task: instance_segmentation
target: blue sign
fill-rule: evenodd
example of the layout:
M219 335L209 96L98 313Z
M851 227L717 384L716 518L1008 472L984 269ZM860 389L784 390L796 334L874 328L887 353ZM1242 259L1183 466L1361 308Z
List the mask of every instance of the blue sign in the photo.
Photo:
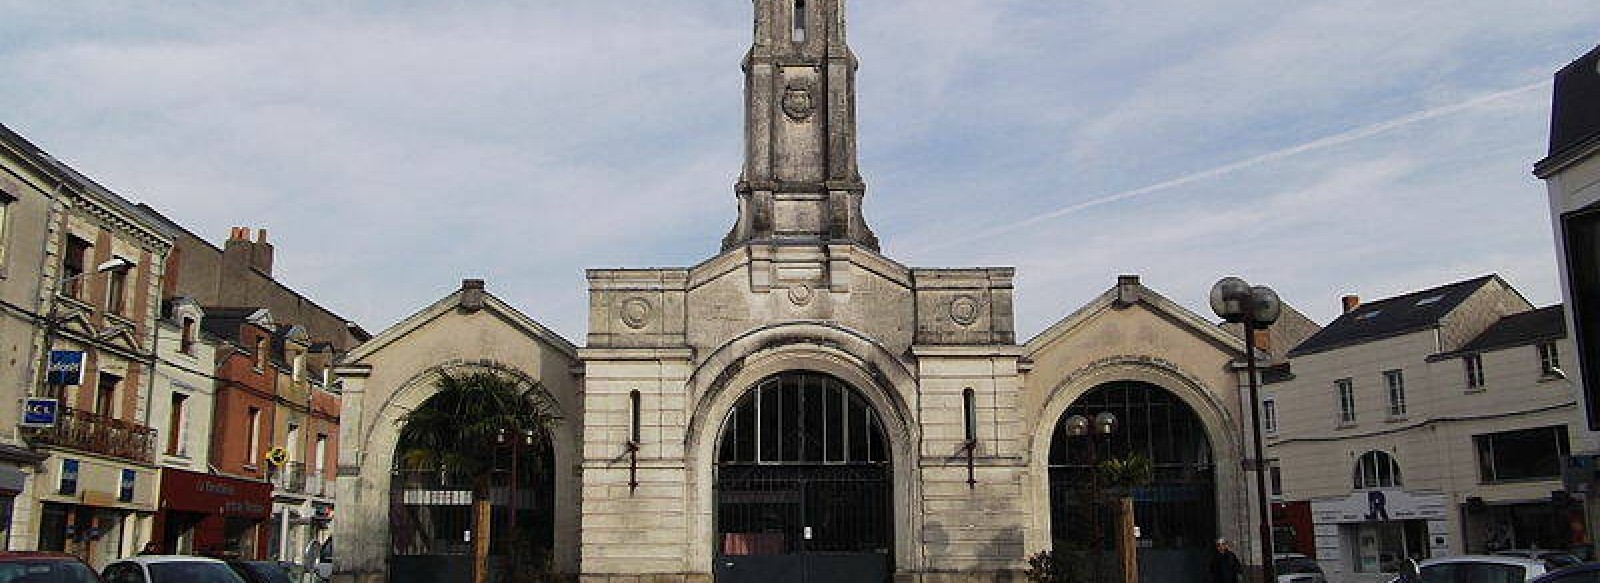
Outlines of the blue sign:
M79 461L75 459L63 458L62 465L59 494L70 495L76 494L77 490L79 473Z
M82 384L84 351L58 350L52 350L50 354L47 376L47 384L55 386L75 386Z
M31 397L26 399L21 427L43 428L52 427L57 423L59 412L59 403L57 399L51 398L41 398Z
M136 474L134 470L124 468L121 472L121 480L118 500L124 502L131 502L134 498Z

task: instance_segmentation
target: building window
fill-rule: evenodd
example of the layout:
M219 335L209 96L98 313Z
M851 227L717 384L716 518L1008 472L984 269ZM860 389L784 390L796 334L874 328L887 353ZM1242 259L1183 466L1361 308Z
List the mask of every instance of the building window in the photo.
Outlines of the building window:
M268 338L264 337L258 337L255 343L254 354L254 368L258 371L265 370L267 362L268 348Z
M80 465L79 460L67 458L61 460L61 470L58 493L64 495L76 495L78 488Z
M108 417L114 417L117 388L121 380L119 376L101 371L97 378L97 385L93 407L93 412L97 415Z
M248 407L248 422L249 426L248 447L245 464L249 466L256 466L261 457L260 449L261 425L261 410L256 407Z
M0 275L3 275L3 267L5 263L7 246L9 215L9 211L11 204L16 200L8 193L0 190Z
M1556 376L1560 368L1560 363L1559 354L1556 344L1552 342L1548 342L1537 345L1541 374L1547 376Z
M299 436L300 426L294 423L287 424L285 449L287 454L287 460L292 463L300 460Z
M180 341L180 352L189 355L194 355L196 339L195 334L195 321L193 318L185 317L182 319Z
M117 314L125 314L126 304L126 292L129 269L116 269L109 272L107 276L108 285L105 308L107 312Z
M1480 476L1483 482L1493 482L1560 478L1562 474L1562 457L1570 453L1568 432L1564 425L1560 425L1474 436L1479 458Z
M175 392L171 394L168 427L167 451L168 455L186 455L187 431L187 420L186 409L188 396L182 393Z
M1463 358L1465 369L1467 390L1474 390L1482 389L1484 386L1484 378L1483 365L1481 355L1473 354Z
M1335 381L1336 389L1339 403L1340 419L1340 425L1352 425L1357 421L1356 406L1352 380L1347 378Z
M314 454L314 467L316 475L321 475L325 466L327 459L326 455L327 443L327 435L318 433L316 438Z
M1401 472L1397 462L1386 452L1373 450L1365 453L1358 458L1354 473L1354 488L1358 490L1377 488L1390 488L1402 486Z
M1263 428L1267 433L1274 433L1278 431L1278 423L1277 419L1275 398L1269 397L1263 400L1261 409Z
M792 42L803 42L807 40L806 5L804 0L794 0Z
M1406 416L1406 400L1403 374L1401 370L1390 370L1383 373L1388 395L1388 413L1391 418L1399 418Z
M1281 468L1278 465L1274 464L1269 467L1269 476L1270 494L1273 496L1280 497L1284 494Z
M78 237L69 235L67 239L61 274L63 285L62 292L68 296L80 300L83 287L83 279L88 261L88 257L91 246L89 242Z
M123 502L133 502L136 490L136 474L135 470L129 469L122 469L120 478L118 501Z

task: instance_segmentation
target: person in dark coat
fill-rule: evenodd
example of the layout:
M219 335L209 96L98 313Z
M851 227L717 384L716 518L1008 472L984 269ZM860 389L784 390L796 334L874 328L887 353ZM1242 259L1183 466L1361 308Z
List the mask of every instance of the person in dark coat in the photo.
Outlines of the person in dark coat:
M1243 574L1243 569L1239 558L1232 552L1229 543L1226 539L1217 539L1215 546L1215 551L1211 557L1209 571L1211 583L1241 583Z

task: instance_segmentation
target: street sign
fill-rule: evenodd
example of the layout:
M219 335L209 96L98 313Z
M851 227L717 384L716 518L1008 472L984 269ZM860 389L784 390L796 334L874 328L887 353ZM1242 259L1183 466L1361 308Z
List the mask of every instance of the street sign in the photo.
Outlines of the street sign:
M43 428L54 427L57 423L59 412L59 404L56 398L39 398L31 397L26 399L24 407L23 417L20 427Z
M84 352L69 350L51 350L49 358L49 363L47 371L47 384L55 386L74 386L82 384Z

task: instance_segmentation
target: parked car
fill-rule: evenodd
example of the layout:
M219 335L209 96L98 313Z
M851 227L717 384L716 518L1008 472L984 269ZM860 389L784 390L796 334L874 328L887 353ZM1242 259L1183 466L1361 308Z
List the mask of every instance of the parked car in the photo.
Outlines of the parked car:
M1323 571L1320 566L1315 560L1300 554L1278 554L1273 556L1277 583L1325 583L1326 579Z
M38 552L0 552L0 583L101 583L101 579L85 564L76 556L58 553Z
M1430 559L1418 563L1419 583L1527 583L1548 572L1544 561L1520 557L1468 555ZM1405 576L1394 578L1390 583L1402 583Z
M118 560L106 566L102 573L103 583L249 583L221 560L203 557L150 555Z
M1555 570L1582 564L1583 560L1567 551L1531 549L1508 549L1493 553L1499 556L1512 556L1539 559L1544 561L1550 570Z
M1534 580L1534 583L1600 583L1600 564L1590 563L1570 567L1549 573Z
M274 561L228 561L229 566L249 583L292 583L290 576L283 566Z

